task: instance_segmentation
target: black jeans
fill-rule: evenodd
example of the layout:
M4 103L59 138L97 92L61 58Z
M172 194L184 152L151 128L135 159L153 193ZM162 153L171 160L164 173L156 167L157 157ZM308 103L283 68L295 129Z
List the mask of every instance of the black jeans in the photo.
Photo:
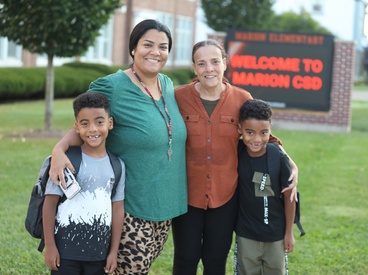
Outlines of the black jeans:
M106 260L100 261L79 261L75 260L61 259L60 262L60 266L58 271L51 271L51 275L106 275L104 268L106 264Z
M197 267L200 259L202 261L205 275L224 275L226 272L226 264L228 253L231 247L233 232L235 225L237 215L238 203L238 196L236 192L232 199L224 205L218 208L204 210L199 208L188 206L188 212L185 214L173 219L172 224L172 229L175 252L174 256L173 275L196 275Z

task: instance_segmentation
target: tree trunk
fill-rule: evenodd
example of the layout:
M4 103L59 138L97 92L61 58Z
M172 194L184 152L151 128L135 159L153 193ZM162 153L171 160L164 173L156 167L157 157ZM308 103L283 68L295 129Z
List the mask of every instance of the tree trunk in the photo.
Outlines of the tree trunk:
M52 55L48 55L48 61L46 77L45 101L46 106L45 111L45 130L51 130L52 128L53 105L54 95L54 72L53 61L53 57Z

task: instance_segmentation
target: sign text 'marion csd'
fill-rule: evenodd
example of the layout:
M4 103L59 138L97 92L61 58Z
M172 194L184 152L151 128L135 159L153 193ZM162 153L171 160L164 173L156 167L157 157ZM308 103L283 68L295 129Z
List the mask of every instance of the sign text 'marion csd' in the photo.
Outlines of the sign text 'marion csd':
M323 63L320 59L280 57L272 56L238 55L234 55L230 57L230 63L232 68L237 68L246 69L247 72L232 71L232 81L234 85L249 85L254 86L288 88L293 87L294 89L317 90L321 89L323 82L321 78L317 76L293 75L288 74L290 71L295 73L302 72L319 74L323 69ZM257 70L258 72L251 72L247 70ZM259 72L263 70L269 72Z

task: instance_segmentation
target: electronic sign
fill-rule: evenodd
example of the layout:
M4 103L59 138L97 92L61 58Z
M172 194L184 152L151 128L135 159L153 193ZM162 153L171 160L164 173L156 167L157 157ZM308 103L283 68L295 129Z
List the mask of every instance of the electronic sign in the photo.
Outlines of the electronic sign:
M273 108L315 110L313 111L330 111L330 101L333 55L333 45L334 37L330 35L295 33L252 31L231 30L227 34L225 46L228 54L228 65L226 76L230 83L243 88L251 93L254 98L258 98L269 102Z

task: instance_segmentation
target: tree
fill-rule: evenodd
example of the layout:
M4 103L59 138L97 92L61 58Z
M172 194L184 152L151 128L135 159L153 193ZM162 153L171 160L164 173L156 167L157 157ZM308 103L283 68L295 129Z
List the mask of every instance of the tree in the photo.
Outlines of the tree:
M106 24L114 10L120 7L120 0L0 0L0 20L1 24L0 35L5 37L33 53L43 54L47 54L48 59L45 94L46 109L45 114L45 130L50 130L52 127L52 107L54 96L54 78L53 59L55 56L64 57L71 57L81 55L93 44L102 26Z
M275 14L268 19L263 26L263 30L278 31L295 32L299 33L301 32L308 33L331 34L329 30L320 25L317 21L315 21L307 11L302 8L299 14L292 12L287 12L280 14Z
M201 0L202 6L206 18L206 22L208 26L217 31L226 31L229 29L260 29L264 21L273 14L272 7L274 1L272 0L222 0Z

